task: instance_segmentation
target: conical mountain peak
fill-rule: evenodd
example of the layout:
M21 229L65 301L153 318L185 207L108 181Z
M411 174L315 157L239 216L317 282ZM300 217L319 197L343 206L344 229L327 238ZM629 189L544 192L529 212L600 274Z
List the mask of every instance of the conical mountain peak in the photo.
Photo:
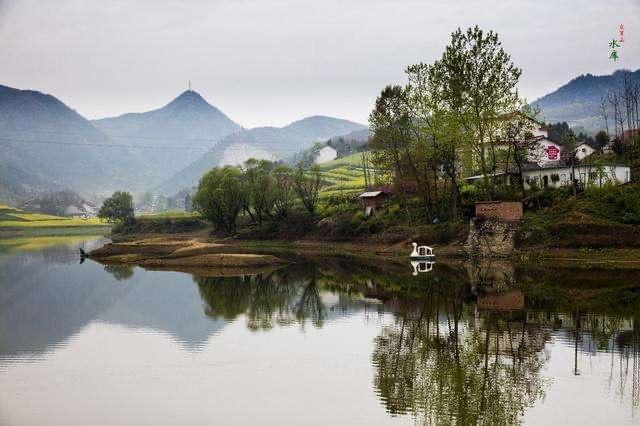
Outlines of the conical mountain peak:
M169 103L166 107L173 106L203 106L212 107L200 94L195 91L191 90L186 90Z

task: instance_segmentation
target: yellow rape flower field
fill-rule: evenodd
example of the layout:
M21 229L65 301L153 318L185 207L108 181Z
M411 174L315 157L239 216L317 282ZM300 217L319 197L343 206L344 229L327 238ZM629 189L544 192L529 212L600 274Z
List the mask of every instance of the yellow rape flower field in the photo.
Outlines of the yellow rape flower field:
M110 224L97 218L71 218L48 215L36 213L29 213L16 208L4 205L0 205L0 234L38 234L76 234L80 232L87 234L93 234L106 232L110 228Z

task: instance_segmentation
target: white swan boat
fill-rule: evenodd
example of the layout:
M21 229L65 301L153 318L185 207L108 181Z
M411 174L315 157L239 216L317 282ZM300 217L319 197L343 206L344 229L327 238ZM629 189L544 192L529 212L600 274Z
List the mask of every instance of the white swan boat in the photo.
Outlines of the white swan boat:
M417 276L419 272L420 273L429 272L433 270L433 267L435 263L434 261L420 260L413 260L410 262L414 270L413 272L413 276Z
M417 243L412 243L413 247L413 250L410 256L412 260L413 259L422 260L431 260L435 258L435 256L433 252L433 248L428 246L418 246Z

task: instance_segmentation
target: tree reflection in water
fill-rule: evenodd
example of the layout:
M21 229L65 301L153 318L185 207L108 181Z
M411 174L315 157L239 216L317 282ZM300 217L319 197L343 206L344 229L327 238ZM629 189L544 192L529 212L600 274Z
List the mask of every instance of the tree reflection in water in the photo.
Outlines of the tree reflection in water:
M286 269L276 272L239 277L194 277L205 305L205 314L213 318L223 318L230 321L243 314L247 314L247 327L252 330L269 330L275 325L289 325L297 322L303 326L309 319L315 327L321 327L326 315L326 310L314 274L309 277L292 274L291 270Z
M525 410L543 395L544 383L539 371L548 358L543 348L550 335L528 325L521 311L490 311L480 314L475 304L465 303L474 298L478 288L504 288L513 276L495 268L481 269L477 268L467 269L467 277L458 277L454 280L441 280L437 285L428 285L425 293L418 304L399 303L395 324L383 329L376 341L373 357L376 373L374 384L390 413L410 413L428 423L516 423ZM500 305L496 300L483 300L483 305ZM485 271L490 271L496 276L488 277ZM507 296L506 300L512 303L514 298Z
M121 281L130 279L134 273L134 268L132 265L122 264L104 264L104 270L112 275L117 281Z
M507 262L494 262L486 265L441 265L421 282L405 272L379 270L372 266L338 265L298 265L259 275L239 277L195 278L208 316L233 320L244 314L249 330L268 330L277 325L310 324L320 327L339 310L349 311L356 300L378 300L375 311L392 313L392 324L383 325L373 344L374 389L390 414L410 414L423 423L473 423L518 424L525 411L543 398L549 381L543 377L542 369L549 361L551 344L571 347L574 357L565 361L567 370L579 375L586 364L584 357L611 353L609 388L636 408L640 391L640 341L636 326L640 304L640 293L635 290L640 276L604 273L554 270L550 272L517 268ZM327 308L322 295L336 295L341 304Z
M393 414L410 413L428 423L474 423L511 424L516 423L525 410L543 395L544 382L539 372L548 355L542 348L549 335L527 326L526 318L512 313L475 315L462 303L461 288L455 288L448 294L430 288L424 298L418 302L398 301L396 321L392 326L384 327L376 340L372 360L376 371L374 381L375 386L388 411Z

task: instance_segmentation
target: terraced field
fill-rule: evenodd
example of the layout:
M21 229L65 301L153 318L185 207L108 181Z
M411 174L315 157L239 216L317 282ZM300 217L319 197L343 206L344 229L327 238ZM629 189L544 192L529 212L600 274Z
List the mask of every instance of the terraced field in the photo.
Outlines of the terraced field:
M325 185L321 190L320 199L335 195L355 195L364 191L365 187L365 182L360 153L356 153L349 156L338 159L325 163L319 165Z

